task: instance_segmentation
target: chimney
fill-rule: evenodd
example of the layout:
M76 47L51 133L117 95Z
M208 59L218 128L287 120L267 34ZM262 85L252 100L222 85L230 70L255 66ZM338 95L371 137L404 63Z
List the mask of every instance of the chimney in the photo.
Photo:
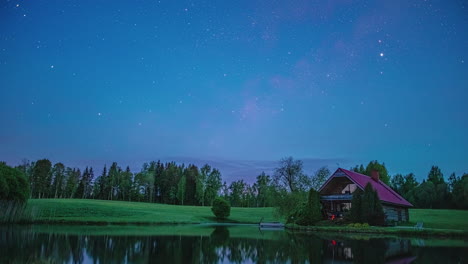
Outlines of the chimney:
M374 181L379 182L379 172L376 170L372 170L371 173L371 177Z

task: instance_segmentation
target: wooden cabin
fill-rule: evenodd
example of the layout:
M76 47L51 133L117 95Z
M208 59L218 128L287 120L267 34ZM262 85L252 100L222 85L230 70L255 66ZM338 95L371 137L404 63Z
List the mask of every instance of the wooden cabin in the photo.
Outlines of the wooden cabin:
M369 182L376 191L382 204L385 215L386 222L397 221L395 222L409 221L409 217L408 208L412 207L413 205L407 201L392 189L380 180L378 172L374 171L371 177L358 173L340 168L335 171L319 190L321 201L323 208L327 215L335 217L341 217L345 211L350 210L351 206L352 195L355 190L358 189L364 190L365 187Z

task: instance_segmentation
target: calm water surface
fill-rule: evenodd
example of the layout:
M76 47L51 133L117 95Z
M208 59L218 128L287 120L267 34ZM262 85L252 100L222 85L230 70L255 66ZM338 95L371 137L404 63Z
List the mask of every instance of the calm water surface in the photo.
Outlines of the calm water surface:
M325 234L311 234L283 231L261 230L254 226L161 226L153 227L129 226L40 226L0 226L0 263L337 263L445 263L468 263L468 242L461 240L426 239L406 238L386 238L361 235Z

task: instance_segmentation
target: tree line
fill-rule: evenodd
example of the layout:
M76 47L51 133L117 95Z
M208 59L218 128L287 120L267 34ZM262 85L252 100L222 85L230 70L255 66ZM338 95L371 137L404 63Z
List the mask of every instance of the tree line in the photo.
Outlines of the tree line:
M242 179L229 183L223 182L221 172L207 164L200 168L192 164L187 165L170 162L153 161L143 164L139 172L133 173L127 165L124 169L115 162L109 167L105 166L100 173L96 173L92 167L87 167L82 171L78 168L71 168L60 162L53 164L46 158L33 162L25 161L15 168L24 173L30 188L30 198L67 198L133 201L170 204L211 206L215 197L222 197L234 207L277 207L280 215L288 216L297 205L306 203L310 189L318 190L331 174L327 167L319 168L312 176L304 173L302 161L287 157L280 160L272 176L262 172L251 185ZM365 166L358 165L350 169L369 176L372 170L379 171L380 179L418 208L445 208L468 209L468 173L457 177L453 172L446 180L440 168L433 165L427 177L420 183L412 172L406 175L398 174L390 176L384 163L372 161Z
M221 172L207 164L200 168L192 164L187 165L170 162L153 161L143 164L139 172L133 173L128 166L124 169L115 162L109 167L105 166L99 174L91 167L87 167L83 170L66 166L60 162L53 164L49 159L42 159L32 162L24 160L21 165L14 167L24 174L29 184L30 193L29 198L39 199L48 198L93 199L145 202L184 205L190 205L211 206L213 201L217 197L222 197L234 207L268 207L282 205L290 192L298 192L307 193L311 187L317 188L330 176L330 171L325 167L321 168L313 176L307 176L303 171L302 161L289 157L281 160L272 177L264 172L257 176L255 182L250 184L243 180L234 181L229 184L223 182Z
M86 167L83 172L78 168L67 167L60 162L53 165L48 159L42 159L35 162L24 162L16 168L23 172L29 181L31 193L31 198L68 198L113 200L188 205L209 205L217 195L221 187L221 174L218 169L205 165L200 168L191 164L187 166L183 164L179 165L174 162L163 163L159 161L144 163L140 172L134 174L127 165L124 170L114 161L109 168L105 166L100 174L96 175L92 167Z
M380 163L377 161L372 161L365 167L362 165L358 165L350 169L356 172L370 176L371 171L375 170L379 171L380 179L417 208L454 209L468 209L468 174L464 173L461 177L453 173L446 179L439 166L432 166L425 179L419 182L414 174L410 173L405 175L401 174L389 175L384 163Z

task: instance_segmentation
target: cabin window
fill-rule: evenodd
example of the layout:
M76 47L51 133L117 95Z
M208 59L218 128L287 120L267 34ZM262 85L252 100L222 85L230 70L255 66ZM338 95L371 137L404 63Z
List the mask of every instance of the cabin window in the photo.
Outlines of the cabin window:
M353 193L356 189L356 185L354 184L347 184L344 189L343 189L341 193L344 194L349 194Z

